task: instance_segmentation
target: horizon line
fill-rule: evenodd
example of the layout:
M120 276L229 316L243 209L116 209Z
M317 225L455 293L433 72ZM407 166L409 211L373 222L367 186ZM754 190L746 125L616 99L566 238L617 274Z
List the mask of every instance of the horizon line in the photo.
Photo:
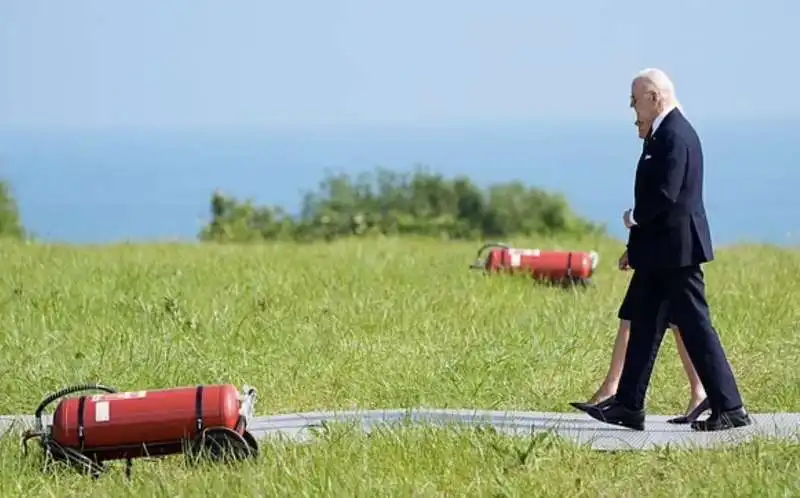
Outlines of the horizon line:
M263 131L334 131L371 129L376 130L476 129L493 129L515 127L586 127L632 125L631 118L608 118L581 119L569 118L548 118L521 120L517 119L501 120L475 120L415 122L401 121L292 123L249 123L233 124L229 123L175 124L144 123L134 124L79 125L57 124L0 123L0 133L29 132L51 132L66 133L134 131L180 132ZM800 116L754 116L750 117L693 117L694 122L706 125L765 124L793 124L800 123Z

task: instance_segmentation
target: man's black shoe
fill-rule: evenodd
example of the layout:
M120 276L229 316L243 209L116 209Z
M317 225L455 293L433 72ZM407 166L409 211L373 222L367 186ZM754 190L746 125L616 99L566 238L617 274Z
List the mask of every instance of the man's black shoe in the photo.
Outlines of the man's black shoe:
M695 421L691 423L691 428L696 431L704 431L702 432L727 430L751 425L753 422L744 408L738 408L740 409L718 412L712 411L711 415L705 420Z

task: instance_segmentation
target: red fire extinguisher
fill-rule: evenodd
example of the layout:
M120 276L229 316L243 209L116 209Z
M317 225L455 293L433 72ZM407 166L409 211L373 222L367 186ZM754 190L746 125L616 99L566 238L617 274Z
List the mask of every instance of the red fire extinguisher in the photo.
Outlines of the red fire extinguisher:
M29 439L38 438L48 458L66 463L97 477L105 471L104 461L126 459L126 475L130 476L132 458L163 456L185 452L195 456L204 455L216 460L252 458L258 455L258 443L247 430L247 423L253 418L256 390L246 386L241 393L231 384L195 386L132 392L118 392L115 388L92 384L69 387L46 397L35 410L35 429L23 435L24 449ZM60 399L49 426L45 426L41 417L47 406ZM100 391L104 394L64 397L84 391Z
M528 273L535 279L555 283L578 284L585 285L589 284L599 261L599 254L594 251L583 252L575 251L563 251L514 248L502 243L487 243L478 250L476 262L471 265L471 269L479 269L489 272ZM486 249L491 249L485 257L481 257Z

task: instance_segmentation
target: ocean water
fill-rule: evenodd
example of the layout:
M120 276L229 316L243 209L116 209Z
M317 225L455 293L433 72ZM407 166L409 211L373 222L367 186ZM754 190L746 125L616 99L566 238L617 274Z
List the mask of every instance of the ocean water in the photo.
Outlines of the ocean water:
M379 167L405 171L421 164L447 175L466 174L481 186L514 179L564 193L577 211L593 220L606 223L611 233L622 238L621 212L632 204L633 174L641 145L630 123L591 124L548 124L442 127L404 127L268 130L103 130L95 131L7 130L0 132L0 177L10 181L26 226L42 240L75 243L166 240L196 240L197 233L208 220L210 195L217 187L234 196L297 209L303 192L316 188L326 171L357 173ZM796 244L800 235L800 183L798 123L775 122L695 123L703 141L706 165L705 196L715 243L762 242L782 245Z

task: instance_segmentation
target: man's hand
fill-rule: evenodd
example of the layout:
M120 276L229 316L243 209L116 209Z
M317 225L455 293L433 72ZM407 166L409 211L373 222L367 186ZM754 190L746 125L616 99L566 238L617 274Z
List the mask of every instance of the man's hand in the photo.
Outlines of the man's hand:
M625 271L630 270L630 268L628 258L628 253L627 249L626 249L619 259L618 264L619 269Z
M623 222L625 226L629 229L636 225L635 220L634 222L632 214L633 210L631 209L627 209L623 214Z

